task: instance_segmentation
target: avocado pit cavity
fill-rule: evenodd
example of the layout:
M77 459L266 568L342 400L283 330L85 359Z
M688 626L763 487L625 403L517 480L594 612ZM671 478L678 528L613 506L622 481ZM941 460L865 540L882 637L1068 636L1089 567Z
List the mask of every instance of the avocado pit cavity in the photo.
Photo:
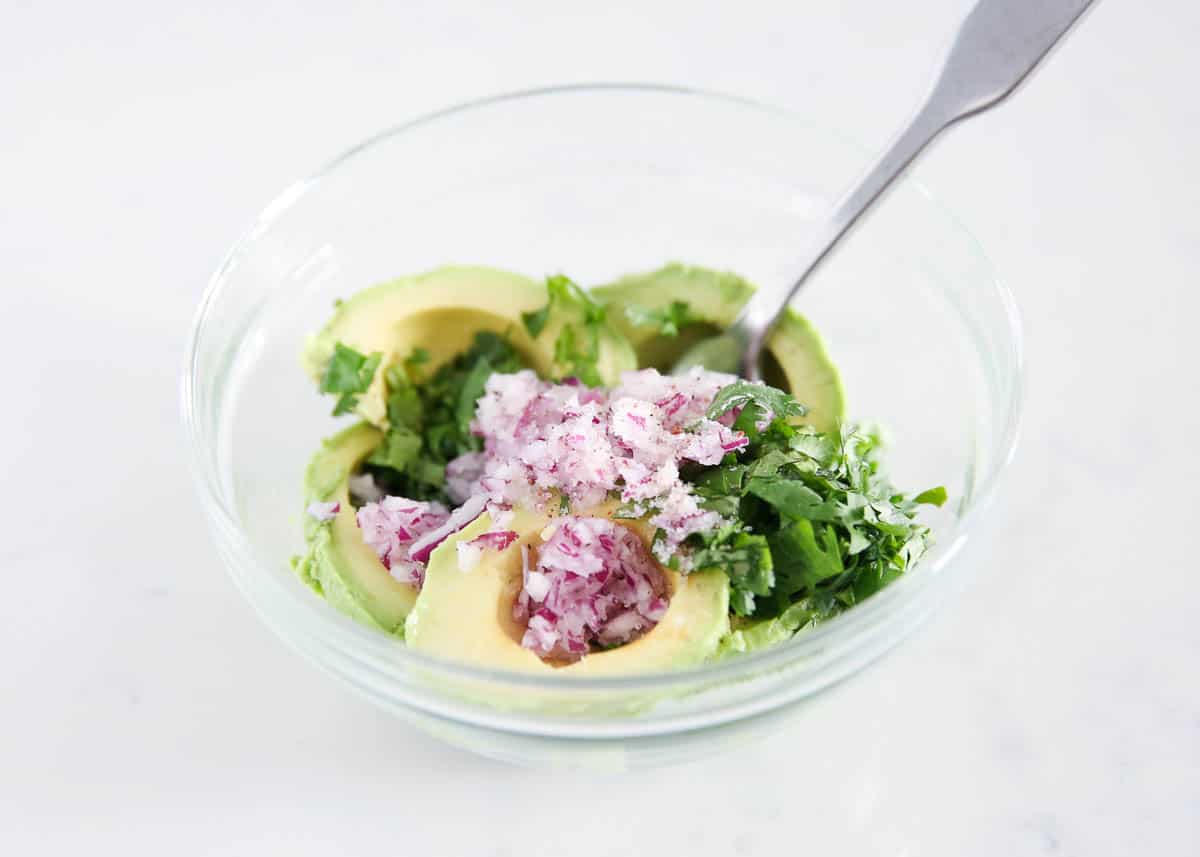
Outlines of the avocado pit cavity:
M629 529L607 518L563 516L555 519L547 528L545 541L535 549L522 545L523 584L513 608L514 619L526 628L520 644L547 660L576 661L595 648L608 648L626 644L654 627L667 611L669 600L667 581L641 539Z

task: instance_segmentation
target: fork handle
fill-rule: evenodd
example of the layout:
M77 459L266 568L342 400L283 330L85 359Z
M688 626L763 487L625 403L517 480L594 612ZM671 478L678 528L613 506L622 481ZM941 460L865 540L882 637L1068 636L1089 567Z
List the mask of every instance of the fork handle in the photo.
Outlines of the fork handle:
M780 314L814 270L871 205L939 133L957 121L990 108L1010 95L1090 7L1094 0L979 0L957 33L933 87L921 105L875 163L835 206L831 214L805 246L788 276L755 292L725 335L735 342L740 353L739 372L743 377L758 379L761 348Z

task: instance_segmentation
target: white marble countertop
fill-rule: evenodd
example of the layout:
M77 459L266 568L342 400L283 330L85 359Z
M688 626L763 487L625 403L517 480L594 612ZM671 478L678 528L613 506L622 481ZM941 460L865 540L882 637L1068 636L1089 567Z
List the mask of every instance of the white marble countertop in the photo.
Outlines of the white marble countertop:
M258 621L219 568L184 466L174 390L187 323L207 276L238 232L283 185L384 124L477 94L580 79L644 79L714 87L790 105L875 146L901 118L967 1L828 3L616 3L612 4L405 2L386 12L376 4L10 4L0 25L0 334L7 417L0 426L0 575L0 847L6 854L628 854L1101 855L1200 854L1200 578L1190 537L1196 520L1199 344L1191 329L1200 310L1198 7L1191 2L1103 3L1016 102L952 133L918 171L977 235L1020 300L1028 333L1028 398L1024 440L981 550L988 558L967 591L895 656L762 744L690 765L623 777L512 769L446 748L379 712L294 657Z

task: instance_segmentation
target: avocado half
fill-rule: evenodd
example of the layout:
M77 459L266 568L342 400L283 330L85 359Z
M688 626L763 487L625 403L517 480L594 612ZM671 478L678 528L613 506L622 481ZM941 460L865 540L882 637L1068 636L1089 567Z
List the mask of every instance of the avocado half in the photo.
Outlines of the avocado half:
M403 635L404 621L417 599L417 590L412 585L395 580L363 537L349 496L348 479L380 442L383 433L368 423L361 422L324 441L321 449L310 462L305 479L305 506L317 502L338 502L341 506L334 518L323 522L305 514L306 553L295 562L295 570L299 577L337 609L364 624L392 634Z
M550 517L520 509L510 525L519 538L503 551L486 550L478 563L470 570L460 570L456 546L492 529L492 521L487 513L439 546L430 557L421 594L406 622L405 640L409 647L445 658L514 671L566 675L621 675L668 670L698 665L711 657L729 630L729 580L722 571L709 571L684 576L662 567L672 593L667 612L654 628L641 637L617 649L590 653L580 661L564 666L553 666L519 644L525 629L512 616L512 609L523 583L521 545L537 547ZM653 533L640 522L622 521L649 546Z
M387 368L420 348L429 353L433 368L468 349L476 332L487 330L506 335L529 367L543 377L558 377L567 369L555 362L555 342L563 326L579 321L566 313L555 313L536 338L529 336L521 314L538 310L548 303L546 284L515 273L479 266L456 266L398 279L364 289L338 305L331 320L308 343L302 359L307 372L319 383L338 342L365 354L379 352L384 356L366 393L359 398L356 413L373 425L386 427L386 392L384 380ZM616 385L621 373L637 367L636 356L629 342L615 330L606 328L601 332L597 368L606 385Z
M609 306L608 322L634 346L639 367L667 371L692 345L729 327L756 288L735 274L673 263L653 272L631 275L591 290L594 298ZM817 332L807 320L790 308L784 312L767 343L768 354L764 361L764 381L791 393L807 410L806 416L795 418L796 423L810 425L819 431L835 431L845 418L845 399L841 379ZM663 337L653 327L633 325L623 310L631 303L648 309L666 308L675 301L686 302L693 322L684 326L677 337Z

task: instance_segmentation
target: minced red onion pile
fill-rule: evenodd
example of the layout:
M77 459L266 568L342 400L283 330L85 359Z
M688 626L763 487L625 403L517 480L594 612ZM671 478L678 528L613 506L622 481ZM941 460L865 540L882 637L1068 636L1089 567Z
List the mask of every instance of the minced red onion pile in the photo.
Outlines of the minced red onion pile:
M484 451L461 456L447 465L447 494L461 506L450 513L441 505L388 496L361 506L356 517L365 538L396 579L420 586L430 551L485 510L492 515L493 530L457 547L460 567L470 568L486 549L504 550L518 537L509 527L514 506L559 511L564 497L572 512L588 513L615 493L664 535L653 544L658 561L669 562L689 535L718 528L725 519L701 508L678 469L686 461L712 466L749 443L746 435L729 427L735 413L714 422L704 415L717 392L736 378L696 368L683 376L665 376L652 369L627 372L613 391L587 387L571 379L558 384L540 380L532 371L492 374L478 403L472 431L483 440ZM527 628L521 644L545 658L575 660L595 646L607 647L625 644L653 627L667 610L667 581L636 533L608 519L563 514L552 522L532 566L525 546L523 587L513 613ZM686 573L687 557L680 555L678 566Z
M514 606L514 618L527 624L521 644L544 658L578 660L594 645L609 646L623 645L653 627L668 610L667 580L638 535L609 519L563 516L551 523L553 531L537 550L537 565L530 567L528 547L523 546L523 587Z
M473 430L484 440L484 452L465 455L452 462L454 499L481 492L497 505L545 508L566 496L572 509L591 510L614 492L643 511L654 513L648 522L665 533L654 549L659 560L666 563L689 535L720 526L720 516L701 509L688 486L680 480L679 465L686 460L708 465L718 464L726 453L744 448L749 443L745 435L704 416L718 390L736 380L733 376L695 368L683 377L665 376L653 369L624 373L620 385L609 392L572 383L555 384L539 380L532 371L492 375L478 404Z
M428 553L419 559L414 555L413 546L421 537L444 526L451 516L440 503L419 502L396 496L386 496L377 502L368 503L359 508L356 518L364 539L374 550L394 578L401 582L421 586Z

